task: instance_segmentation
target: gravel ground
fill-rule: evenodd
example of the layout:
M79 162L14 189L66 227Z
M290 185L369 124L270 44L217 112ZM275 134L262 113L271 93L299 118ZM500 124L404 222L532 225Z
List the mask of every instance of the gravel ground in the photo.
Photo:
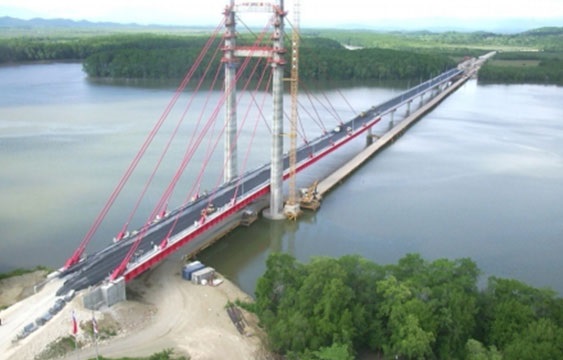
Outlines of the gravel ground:
M226 304L237 299L250 300L249 296L227 280L217 287L194 285L181 278L181 263L176 260L166 260L156 268L145 274L128 285L128 300L109 308L104 308L93 313L82 306L82 297L80 293L51 320L24 339L13 344L12 340L22 327L47 310L55 300L54 293L60 285L59 279L53 280L37 293L22 300L0 312L3 324L0 328L0 359L13 360L26 360L33 359L59 338L71 335L73 311L80 326L77 337L82 346L78 351L72 351L62 358L71 360L95 358L96 354L91 328L92 314L97 319L100 335L98 341L98 352L105 357L147 356L165 349L174 349L176 355L187 355L192 359L267 359L273 357L263 348L264 335L256 325L258 320L253 315L243 311L246 326L244 334L240 334L227 314ZM22 294L17 288L29 288L29 277L26 283L13 279L9 285L0 283L0 300L9 301L8 292Z

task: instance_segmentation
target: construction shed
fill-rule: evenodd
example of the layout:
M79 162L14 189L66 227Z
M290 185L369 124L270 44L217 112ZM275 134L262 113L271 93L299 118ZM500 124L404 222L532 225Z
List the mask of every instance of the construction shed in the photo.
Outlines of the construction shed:
M186 280L190 281L193 273L204 268L206 266L199 261L195 261L185 265L182 270L182 277Z
M210 282L214 277L215 275L215 270L210 267L206 267L204 268L196 271L191 274L191 279L192 283L197 284L206 284Z

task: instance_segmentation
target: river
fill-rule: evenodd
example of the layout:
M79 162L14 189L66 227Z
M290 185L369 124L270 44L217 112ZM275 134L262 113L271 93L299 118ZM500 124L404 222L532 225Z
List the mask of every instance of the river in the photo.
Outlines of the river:
M336 256L358 254L382 264L394 263L407 253L418 252L426 259L471 257L483 272L483 279L491 275L515 278L538 287L551 287L563 295L563 215L563 87L535 85L482 85L472 79L396 141L327 195L317 213L307 213L296 222L273 222L261 219L249 228L238 228L198 257L232 280L248 293L253 293L256 280L265 269L265 260L271 251L288 251L304 262L315 256ZM88 80L78 64L34 64L0 67L0 271L42 264L56 268L62 265L83 238L152 126L162 113L174 93L173 87L105 84ZM131 186L109 213L88 251L100 249L121 229L152 167L140 165L139 175L131 178ZM357 111L381 103L401 90L396 86L358 86L326 91L344 118L355 113L336 96L342 93ZM297 182L302 186L325 174L363 145L357 142L304 174ZM248 158L248 169L267 161L269 141L267 130L261 129ZM132 221L140 223L158 199L160 191L150 189ZM177 163L171 160L162 165L162 174L172 173ZM157 175L154 183L165 183L168 175ZM180 156L183 150L173 150L171 157ZM183 188L192 186L187 175ZM148 153L148 159L155 159L156 155ZM216 169L211 179L221 173ZM241 158L246 158L242 145Z

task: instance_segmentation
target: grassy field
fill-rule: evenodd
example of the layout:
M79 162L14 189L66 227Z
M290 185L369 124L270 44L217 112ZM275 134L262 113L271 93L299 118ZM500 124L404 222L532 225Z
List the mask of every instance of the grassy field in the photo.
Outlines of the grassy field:
M540 60L501 60L495 59L493 58L490 62L491 65L499 66L516 67L534 67L539 65L540 64Z

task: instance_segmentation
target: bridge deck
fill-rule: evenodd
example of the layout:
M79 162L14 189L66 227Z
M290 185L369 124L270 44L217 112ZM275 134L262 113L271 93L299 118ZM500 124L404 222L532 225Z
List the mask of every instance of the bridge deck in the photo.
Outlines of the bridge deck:
M120 264L136 239L141 236L136 256L129 265L124 275L127 281L133 278L152 266L188 242L207 232L244 208L269 192L270 164L266 165L244 174L228 183L223 184L215 191L172 211L164 219L148 224L135 235L122 240L88 257L60 275L68 277L58 294L64 294L71 289L78 290L100 283ZM297 152L298 172L365 132L379 121L382 115L392 111L423 93L450 81L463 73L455 68L416 86L387 101L364 112L340 126L340 131L331 131L298 148ZM212 202L218 210L202 221L201 212ZM283 160L287 178L289 161L287 155ZM158 247L164 238L168 238L168 245L163 248Z

